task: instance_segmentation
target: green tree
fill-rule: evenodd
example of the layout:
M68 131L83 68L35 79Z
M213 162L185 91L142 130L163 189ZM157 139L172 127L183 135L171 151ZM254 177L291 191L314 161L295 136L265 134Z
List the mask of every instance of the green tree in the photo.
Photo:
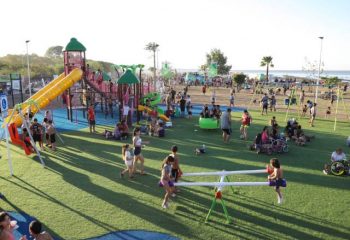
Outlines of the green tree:
M241 85L245 83L246 77L246 75L242 73L237 73L239 74L234 74L233 79L237 86L237 87L238 92L241 88Z
M159 46L160 45L154 42L151 42L146 45L145 50L147 50L153 53L153 64L154 62L153 69L154 85L155 87L156 77L156 52Z
M337 85L342 81L337 77L322 77L322 80L324 80L324 84L328 86Z
M206 54L206 63L204 67L202 64L201 69L205 69L209 67L211 63L215 62L217 64L217 68L218 74L223 75L228 74L231 69L232 66L230 65L226 65L227 63L227 58L223 53L220 49L212 49L210 53L208 54Z
M261 61L260 67L261 65L261 67L266 66L266 81L268 81L269 71L270 66L271 68L275 66L273 64L272 62L273 58L270 56L264 56Z
M58 58L63 57L63 47L61 46L53 46L49 48L48 48L45 54L45 57L52 58Z

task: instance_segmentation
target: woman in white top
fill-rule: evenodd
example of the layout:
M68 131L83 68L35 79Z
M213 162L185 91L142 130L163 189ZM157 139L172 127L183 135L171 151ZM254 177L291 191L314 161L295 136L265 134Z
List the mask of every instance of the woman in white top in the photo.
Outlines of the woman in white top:
M141 165L141 169L140 171L141 175L145 175L144 170L144 158L141 152L142 146L143 148L142 142L142 138L141 140L140 133L141 133L140 128L135 128L134 131L133 136L134 134L133 141L134 153L133 172L134 174L136 171L136 167L137 161L140 161ZM150 142L144 142L147 144Z
M332 162L341 161L346 159L346 155L345 154L341 148L337 148L339 149L335 149L337 150L333 152L331 156L331 160Z
M122 178L127 171L129 175L129 178L133 178L133 157L131 155L129 147L129 144L126 144L122 146L122 157L126 166L126 170L125 168L120 174L120 175Z

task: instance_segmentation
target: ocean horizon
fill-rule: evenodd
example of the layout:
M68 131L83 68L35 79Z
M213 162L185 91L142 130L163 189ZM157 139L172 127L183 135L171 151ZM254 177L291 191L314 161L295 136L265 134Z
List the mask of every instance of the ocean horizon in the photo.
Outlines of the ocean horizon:
M271 69L269 72L270 77L287 77L285 76L300 78L306 78L315 79L318 77L318 73L317 70L315 74L311 74L311 73L307 71L297 70L275 70ZM346 80L350 81L350 70L326 70L321 73L321 77L337 77L342 80ZM234 69L229 72L234 73L239 73L241 72L248 75L250 77L254 77L260 74L265 74L266 70L262 69L260 70L238 69ZM175 69L179 72L199 72L199 70L197 69Z

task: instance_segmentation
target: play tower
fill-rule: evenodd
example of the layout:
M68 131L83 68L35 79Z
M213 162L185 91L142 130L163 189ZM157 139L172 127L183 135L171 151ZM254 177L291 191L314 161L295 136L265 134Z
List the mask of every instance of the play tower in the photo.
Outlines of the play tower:
M70 42L69 42L65 48L64 53L64 72L66 76L70 73L73 69L78 68L82 70L85 74L86 59L86 55L85 54L86 49L84 45L81 43L75 38L71 38ZM69 87L66 92L63 94L63 98L67 99L66 100L67 110L67 118L72 121L73 121L72 99L73 95L71 94L71 90ZM82 82L82 88L83 86L83 80Z

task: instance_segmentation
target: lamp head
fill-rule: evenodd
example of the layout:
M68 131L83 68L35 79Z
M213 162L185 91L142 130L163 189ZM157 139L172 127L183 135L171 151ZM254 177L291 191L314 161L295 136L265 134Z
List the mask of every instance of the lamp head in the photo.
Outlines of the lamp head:
M28 43L31 41L29 40L24 41L27 43Z
M320 37L318 38L322 40L325 38L322 36Z

